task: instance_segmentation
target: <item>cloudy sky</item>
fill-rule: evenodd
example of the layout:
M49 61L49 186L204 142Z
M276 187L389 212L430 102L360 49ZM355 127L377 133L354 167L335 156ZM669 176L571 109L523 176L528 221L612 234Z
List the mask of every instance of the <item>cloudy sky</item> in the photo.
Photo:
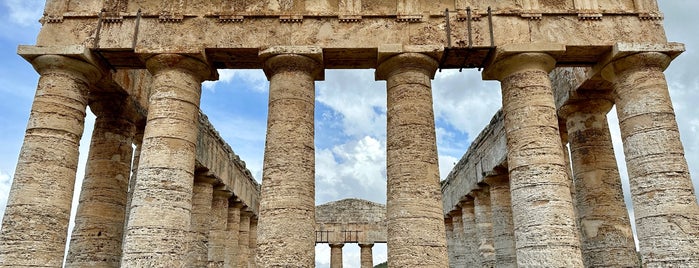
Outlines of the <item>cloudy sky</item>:
M384 81L374 81L373 70L351 71L327 70L325 81L316 83L316 198L318 204L350 197L361 198L385 204L386 95ZM0 94L0 165L0 216L3 212L28 118L38 76L31 66L14 53L18 44L33 44L40 25L37 21L42 14L44 0L3 0L0 6L0 42ZM263 155L267 107L267 81L261 71L241 71L221 70L220 81L205 83L201 107L221 134L247 163L256 179L260 180ZM461 72L447 70L436 75L433 85L441 177L445 177L501 104L499 83L481 81L480 74L474 70ZM659 0L664 15L668 40L685 43L688 51L675 60L666 72L691 172L696 176L699 166L699 120L695 117L699 112L699 92L699 72L694 64L699 63L699 36L696 29L699 19L694 13L699 9L699 0ZM609 116L622 177L626 178L626 171L615 113L613 109ZM344 248L346 268L359 267L359 254L357 245L348 245ZM81 145L81 166L84 166L94 116L90 115L86 122L86 128ZM318 267L329 266L329 247L320 244L316 251ZM386 260L385 245L377 245L374 251L376 263ZM77 174L78 186L83 175L82 170ZM624 186L628 198L628 183Z

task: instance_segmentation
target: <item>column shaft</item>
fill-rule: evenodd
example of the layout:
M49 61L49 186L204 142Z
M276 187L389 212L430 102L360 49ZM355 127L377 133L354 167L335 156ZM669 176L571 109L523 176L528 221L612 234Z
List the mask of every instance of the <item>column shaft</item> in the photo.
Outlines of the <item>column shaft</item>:
M449 267L456 267L455 258L455 240L453 224L453 219L452 217L448 217L444 219L446 237L447 245L447 250Z
M373 261L373 257L372 248L374 244L359 244L360 250L360 268L373 268L374 266Z
M257 229L258 221L253 215L251 218L249 236L249 267L253 268L257 266L256 262L257 244Z
M198 123L201 82L211 73L207 65L195 59L175 54L161 54L148 59L146 63L149 70L154 74L149 102L149 107L138 172L138 177L133 194L130 215L126 235L122 265L129 267L147 267L160 266L178 267L186 265L186 260L190 225L192 193L195 164L195 145L198 133Z
M508 148L507 157L510 178L513 219L516 241L518 266L569 267L582 267L583 263L580 250L580 245L570 190L570 185L565 164L552 88L547 74L555 66L555 60L546 53L519 53L496 62L490 71L496 74L502 86L504 122Z
M227 227L226 229L228 237L226 243L226 249L225 268L238 268L238 261L240 252L238 249L239 243L239 239L240 217L241 213L242 203L233 201L230 201L229 206L228 212Z
M51 55L43 55L34 59L32 63L41 76L39 80L26 131L9 195L0 233L0 267L32 267L47 266L58 267L62 266L78 159L78 145L83 132L88 92L91 83L99 78L99 71L88 63L61 56Z
M283 266L298 267L313 267L315 262L315 185L314 120L315 73L321 68L319 62L308 57L294 54L280 54L266 60L265 67L270 82L268 124L264 160L258 229L266 235L259 237L258 259L263 267Z
M252 213L244 210L240 212L239 236L238 237L238 268L248 268L249 266L250 252L249 241L250 225Z
M211 211L211 226L209 234L208 255L209 267L224 267L226 255L226 245L228 237L227 226L229 203L229 198L232 194L231 192L222 190L214 190Z
M493 243L495 250L496 267L517 267L515 244L513 225L511 200L509 180L506 174L490 177L486 177L486 181L489 185L491 205L493 229Z
M188 267L206 267L208 264L208 245L211 219L212 215L211 211L213 199L213 185L217 181L213 178L207 177L204 175L197 174L194 181L192 199L191 218L190 237L188 253L187 259Z
M127 199L125 209L125 214L123 226L122 239L122 249L125 242L126 232L128 228L128 223L130 216L133 193L135 187L135 183L137 179L138 169L139 164L142 145L143 135L143 129L137 129L136 133L134 136L134 143L135 147L133 153L133 158L131 166L131 175L129 179L127 194Z
M478 234L474 208L474 200L470 197L461 203L463 231L463 241L465 254L464 257L464 267L479 267L482 263L479 248Z
M474 199L474 206L475 218L479 241L478 246L482 262L481 267L495 267L496 258L495 257L495 250L493 242L493 231L492 214L489 190L487 186L483 186L481 189L473 191Z
M565 117L572 157L573 175L576 192L575 196L578 212L578 221L581 232L582 251L586 267L638 267L638 261L628 213L624 200L621 183L606 115L612 105L610 101L598 99L585 101L575 104L570 104L560 109Z
M342 268L343 266L343 262L342 249L344 245L345 244L329 244L331 251L330 268Z
M617 60L605 69L605 78L613 82L615 99L631 188L639 244L644 264L650 267L660 266L699 267L699 209L690 176L663 70L672 59L662 53L640 53Z
M456 267L464 267L465 263L465 255L466 253L464 247L464 231L463 218L462 214L461 209L459 209L451 213L452 217L453 234L454 242L453 241L454 252L453 250L454 256L453 260Z
M122 111L104 111L108 109L119 109L128 105L117 96L108 96L110 100L100 100L93 103L91 110L97 114L90 147L87 164L75 220L75 226L72 233L70 247L66 261L65 267L118 267L120 263L127 197L128 180L130 176L135 125Z
M403 53L385 60L378 66L376 76L387 81L387 199L388 265L392 267L447 267L448 259L443 212L442 207L434 123L431 87L431 79L438 65L436 60L423 54L413 53Z

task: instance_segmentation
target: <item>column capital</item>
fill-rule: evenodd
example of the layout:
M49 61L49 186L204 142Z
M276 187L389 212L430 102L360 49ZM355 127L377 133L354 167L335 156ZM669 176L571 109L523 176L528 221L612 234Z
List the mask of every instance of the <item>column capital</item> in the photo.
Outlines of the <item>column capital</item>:
M273 74L286 70L291 71L299 71L309 73L314 80L319 81L325 80L324 79L323 56L321 47L311 46L275 46L263 50L258 54L264 63L262 68L269 81Z
M360 243L357 245L361 248L372 248L374 245L374 243Z
M201 183L214 185L218 183L219 181L218 179L205 173L199 173L194 175L194 183Z
M488 184L490 186L496 186L509 183L509 174L505 172L506 173L500 173L496 172L491 174L487 174L484 179L484 182Z
M611 109L614 104L612 100L606 99L597 98L593 99L578 100L573 102L567 103L560 108L559 107L558 115L563 118L567 118L573 114L581 112L585 113L594 114L607 114Z
M346 244L342 243L329 243L329 245L328 243L329 247L334 248L341 248Z
M233 194L231 191L223 189L214 189L213 195L214 199L220 198L223 199L229 199Z
M607 81L614 82L619 74L623 73L629 70L633 70L641 68L659 68L664 71L669 65L672 60L672 57L664 53L658 52L642 52L622 57L615 60L611 61L604 66L601 72L602 77Z
M485 69L482 75L484 80L497 80L501 81L512 74L526 70L533 69L542 70L548 73L555 67L556 59L551 54L544 52L523 52L505 56L495 61Z
M31 60L31 63L35 70L41 75L51 71L60 70L68 71L74 73L79 74L84 77L86 82L91 83L95 83L102 78L102 74L99 68L87 62L80 60L60 55L41 55Z
M434 58L428 55L422 53L408 52L406 53L400 53L385 59L380 62L379 63L375 73L375 80L386 80L394 74L395 72L403 70L416 70L421 72L428 76L432 80L439 65L439 62Z
M145 60L147 69L153 74L155 75L165 70L176 69L188 73L196 78L199 82L203 82L205 80L218 80L218 75L216 70L210 67L209 64L193 57L179 54L169 53L162 54L157 54L148 58Z

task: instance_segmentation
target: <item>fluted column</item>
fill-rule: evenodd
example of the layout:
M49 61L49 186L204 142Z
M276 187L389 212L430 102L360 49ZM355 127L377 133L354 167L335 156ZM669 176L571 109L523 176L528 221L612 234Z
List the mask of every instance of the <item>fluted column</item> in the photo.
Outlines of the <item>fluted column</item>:
M464 231L462 213L461 209L453 211L450 214L452 218L453 236L453 259L449 261L451 265L453 260L454 267L465 267L465 255L466 253L464 247Z
M251 218L250 224L249 239L249 267L253 268L257 266L256 262L257 244L257 233L258 235L257 228L258 222L257 218L253 215Z
M628 213L624 200L621 183L606 115L613 105L610 100L592 99L569 104L561 108L559 113L566 119L566 123L571 151L573 168L573 175L576 192L575 198L578 210L578 221L580 225L583 258L587 267L638 267L638 261Z
M238 250L239 246L239 234L240 222L241 208L243 207L243 203L234 201L235 198L231 198L229 202L228 214L226 231L227 233L226 249L225 268L238 268L238 262L240 251Z
M227 227L227 223L229 212L229 198L233 195L230 191L219 189L215 189L213 193L213 198L211 208L211 214L208 249L208 257L209 267L224 267L226 255L226 245L228 237Z
M91 110L97 115L92 136L85 174L83 182L68 254L64 267L119 267L121 256L128 183L130 176L135 128L133 121L123 109L128 105L123 96L109 96L102 97L91 104Z
M507 174L499 174L492 176L486 176L485 181L489 186L490 200L492 215L493 243L495 251L496 267L500 268L517 267L515 244L513 225L511 199L509 181Z
M372 268L374 267L373 260L373 252L372 252L374 244L364 244L360 243L359 245L360 249L360 268Z
M244 208L240 213L239 235L238 238L238 260L237 260L239 268L249 268L250 253L249 240L251 216L253 215L252 212L246 211Z
M388 265L392 267L447 267L448 259L440 188L431 87L431 80L439 63L427 55L416 53L403 53L391 57L380 63L376 72L377 80L387 80L387 199Z
M342 268L343 266L343 262L342 249L344 245L343 243L331 243L332 244L329 244L331 251L330 268Z
M62 266L78 159L78 145L83 132L88 91L92 83L99 79L101 73L93 66L85 62L66 57L54 55L43 55L34 59L32 63L40 76L25 135L9 195L0 233L0 267L23 267L46 266L58 267Z
M308 56L269 49L261 53L261 57L266 58L264 68L270 82L269 97L269 107L258 225L259 232L265 234L258 239L258 259L263 267L285 266L290 267L313 267L315 262L315 175L314 134L314 112L315 80L322 75L322 62L309 56L320 56L321 50L311 50Z
M481 188L471 192L474 196L474 205L475 219L478 235L478 247L481 258L481 267L495 267L495 250L493 242L493 231L492 214L489 188L486 186L481 186Z
M474 205L474 201L472 197L467 197L467 199L461 202L463 233L463 242L465 254L464 257L464 267L480 267L482 264L479 248L478 234L475 215Z
M555 64L555 59L544 53L519 53L504 58L495 63L486 71L500 81L502 87L504 122L508 150L507 155L513 210L513 219L516 242L518 266L567 267L582 267L583 265L574 210L559 131L554 98L548 74Z
M613 83L615 103L619 121L629 177L640 249L644 264L650 267L662 266L695 267L699 266L699 208L688 169L672 105L663 71L671 60L666 54L652 52L636 54L622 58L608 65L603 72L604 77Z
M208 264L208 248L207 243L209 239L210 226L212 214L211 211L213 196L213 188L215 183L217 183L216 179L203 174L196 174L194 180L192 199L191 219L190 238L190 244L187 257L188 267L206 267Z
M192 194L195 165L195 144L198 133L198 123L201 82L211 74L208 65L196 59L176 54L159 54L147 60L146 65L153 76L146 127L145 129L137 179L133 195L122 262L122 266L133 267L146 267L161 266L178 267L186 265L186 261L192 203Z

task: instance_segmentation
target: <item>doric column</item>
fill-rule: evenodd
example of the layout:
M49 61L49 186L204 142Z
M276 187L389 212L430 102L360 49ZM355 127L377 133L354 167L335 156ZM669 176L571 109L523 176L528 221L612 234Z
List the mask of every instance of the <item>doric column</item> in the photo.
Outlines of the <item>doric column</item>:
M439 63L430 56L418 53L403 53L391 57L380 63L376 71L376 80L387 80L387 199L388 265L392 267L447 267L448 259L440 188L431 87L431 80Z
M213 188L217 181L216 179L205 174L195 174L192 198L190 237L190 244L188 250L187 262L189 267L206 267L208 264L208 245L211 219L212 215Z
M257 266L256 262L257 244L257 228L258 222L257 218L253 215L254 216L251 216L249 235L249 267L253 268Z
M517 267L514 232L513 227L512 211L509 179L507 174L497 174L499 175L487 176L484 181L489 185L490 200L492 215L493 243L495 251L496 267Z
M343 266L343 262L342 249L344 245L344 243L331 243L332 244L329 244L331 251L330 268L342 268Z
M226 251L225 268L238 268L239 250L238 251L239 243L239 235L240 221L241 209L244 205L240 202L235 202L235 198L231 198L229 202L227 225L226 231L228 235L226 243Z
M135 127L134 123L124 109L128 106L125 96L116 96L110 95L101 97L91 104L91 109L97 116L95 123L83 182L68 254L64 267L118 267L120 262L123 236L128 183L130 177Z
M233 195L230 191L219 189L215 189L213 193L213 197L211 209L211 219L210 223L211 225L209 233L208 256L209 267L224 267L226 255L226 245L228 237L227 227L227 223L229 212L229 198Z
M125 214L123 226L122 239L122 249L125 241L126 232L131 210L130 211L132 201L133 193L135 187L135 183L137 179L138 169L139 164L142 145L143 135L143 129L137 127L137 129L133 139L134 145L133 158L131 166L131 173L128 184L127 195L127 200L125 208Z
M237 260L239 268L249 268L250 251L249 242L250 224L252 215L252 212L248 211L243 208L240 213L239 235L238 238L238 260Z
M534 52L514 54L499 60L486 70L491 75L501 82L502 90L504 121L508 149L507 158L510 180L514 227L516 242L518 266L567 267L582 267L583 264L568 177L562 147L552 89L548 74L555 64L555 59L545 53Z
M638 267L638 260L628 214L624 201L620 178L606 115L612 106L611 100L591 99L566 105L560 109L561 116L565 118L572 158L574 184L576 190L575 199L578 212L578 221L581 232L582 251L586 267Z
M447 250L449 267L455 267L455 249L454 245L455 243L455 239L453 227L453 218L449 216L447 216L444 220L447 245Z
M604 77L613 83L615 100L630 182L639 244L644 264L650 266L699 266L699 208L694 192L665 78L663 72L671 60L666 54L651 52L635 54L622 58L608 65L603 72Z
M466 253L464 247L464 231L462 213L461 209L460 209L451 212L450 215L452 217L453 239L453 245L452 243L453 251L453 259L450 259L450 266L453 262L454 267L465 267L465 255Z
M464 267L478 267L482 265L479 249L478 233L476 223L473 198L469 196L460 204L462 212L463 236L463 242L465 255L464 256Z
M153 77L149 102L149 107L136 183L133 195L122 262L122 266L131 267L143 267L164 266L177 267L184 266L186 262L192 203L192 194L195 165L195 144L198 133L198 123L201 82L211 74L208 65L196 59L176 54L159 54L148 59L146 64Z
M313 267L315 262L315 193L314 116L315 81L322 76L322 51L318 48L271 48L260 53L264 59L264 69L270 82L268 119L258 226L259 231L265 235L259 237L258 259L262 267L286 266Z
M33 59L32 64L41 76L39 80L28 124L9 195L0 233L0 266L5 267L49 266L58 267L62 266L78 159L78 145L83 132L89 86L101 77L99 71L92 65L82 61L62 56L52 55L44 55Z
M372 268L374 267L373 260L373 254L372 249L374 245L375 244L364 244L360 243L359 245L360 249L360 268Z
M495 267L496 258L495 257L495 250L493 242L493 231L492 214L489 188L486 186L481 186L482 188L472 191L474 198L474 209L476 226L478 234L477 236L479 241L478 246L481 258L481 267Z

